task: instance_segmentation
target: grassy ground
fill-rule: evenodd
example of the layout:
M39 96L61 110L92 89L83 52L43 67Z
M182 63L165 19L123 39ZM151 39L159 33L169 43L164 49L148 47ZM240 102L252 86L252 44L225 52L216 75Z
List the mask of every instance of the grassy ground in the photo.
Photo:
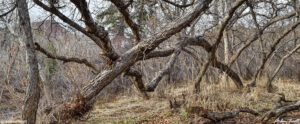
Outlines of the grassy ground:
M287 80L284 81L280 80L275 81L273 85L277 87L276 93L267 93L263 84L264 80L259 82L257 87L250 90L245 89L241 90L236 89L232 82L222 83L214 85L202 84L201 93L196 96L192 94L192 85L188 83L181 84L180 86L166 86L162 91L150 94L152 99L148 100L144 100L137 96L129 96L125 94L114 98L113 102L107 103L99 101L92 112L88 116L87 114L88 119L79 123L96 124L101 123L124 124L142 123L155 124L181 124L188 123L195 120L195 116L189 113L186 109L190 106L200 106L208 110L215 112L223 112L232 111L241 107L247 107L261 113L263 113L272 108L275 107L275 102L279 97L278 93L284 93L287 100L300 100L300 83L295 81ZM254 123L257 118L251 115L241 113L237 118L229 120L222 123L248 123L250 122ZM175 97L179 101L185 99L188 103L184 105L178 110L171 110L169 106L169 99L173 100ZM207 121L207 120L203 118L197 118L201 124ZM300 112L294 112L293 115L300 115Z

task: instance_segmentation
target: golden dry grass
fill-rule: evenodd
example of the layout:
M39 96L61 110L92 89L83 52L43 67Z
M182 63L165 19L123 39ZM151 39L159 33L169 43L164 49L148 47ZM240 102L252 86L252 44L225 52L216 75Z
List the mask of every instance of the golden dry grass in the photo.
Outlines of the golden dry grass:
M267 93L264 84L265 80L260 80L257 87L252 88L250 92L245 89L241 90L236 89L233 83L229 81L230 82L209 85L202 83L201 88L201 93L196 96L192 94L193 85L190 83L182 83L180 86L168 85L164 87L165 90L160 91L159 94L164 94L162 99L157 93L151 93L151 100L144 100L137 96L127 96L126 94L116 97L114 102L106 103L98 102L95 108L89 115L90 118L86 121L81 123L103 123L122 124L145 123L167 123L165 124L174 123L187 123L192 120L190 114L185 111L188 106L200 106L211 111L218 112L232 111L241 107L247 107L257 111L263 113L272 108L275 107L275 102L279 97L278 93L284 93L287 100L300 100L300 83L292 80L278 80L273 83L279 89L274 93ZM177 98L178 100L182 99L182 94L186 94L188 103L183 107L179 111L175 112L169 108L169 99ZM251 115L245 114L241 114L238 122L243 123L247 123L247 121L254 121L256 118Z

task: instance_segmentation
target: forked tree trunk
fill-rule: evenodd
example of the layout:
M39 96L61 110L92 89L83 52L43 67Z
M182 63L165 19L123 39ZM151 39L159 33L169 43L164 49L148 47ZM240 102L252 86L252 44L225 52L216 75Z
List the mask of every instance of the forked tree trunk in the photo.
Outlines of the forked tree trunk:
M234 3L232 8L231 8L223 19L219 29L217 32L217 36L216 40L210 51L208 54L208 60L203 66L203 68L197 77L194 83L194 91L195 93L199 93L200 91L200 83L203 77L203 76L207 70L209 65L216 59L215 56L215 54L223 36L223 32L226 28L226 27L229 22L229 21L232 17L236 9L240 6L246 1L244 0L239 0ZM238 88L243 88L241 87L240 87Z
M166 40L175 34L179 32L184 28L188 26L198 17L209 8L209 4L210 4L212 0L206 0L200 3L195 6L193 11L191 11L185 15L178 19L173 22L169 23L161 32L156 34L150 38L142 41L126 52L122 56L118 58L117 63L110 69L105 70L100 73L83 88L80 95L71 99L71 100L63 104L54 107L49 113L45 119L47 123L54 123L65 122L71 119L77 118L77 119L81 117L89 111L91 107L94 102L96 96L119 75L130 68L134 64L138 61L138 58L141 58L149 53L155 49L158 45ZM40 1L35 0L36 4Z
M39 77L38 63L36 58L33 40L30 23L30 19L26 0L17 0L17 7L19 16L20 26L22 30L24 37L23 43L24 42L25 43L26 51L26 60L28 67L29 72L28 73L26 96L23 110L22 115L22 119L28 122L26 123L29 124L35 124L36 122L36 115L37 113L40 96Z

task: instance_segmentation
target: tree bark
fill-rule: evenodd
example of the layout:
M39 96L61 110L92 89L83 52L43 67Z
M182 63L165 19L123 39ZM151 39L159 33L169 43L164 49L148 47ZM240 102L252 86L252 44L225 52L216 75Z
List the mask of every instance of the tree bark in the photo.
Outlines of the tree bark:
M298 110L300 107L300 101L298 101L294 104L285 106L277 107L274 108L269 111L263 115L260 119L260 120L263 124L268 123L269 120L274 117L277 118L281 116L283 114L293 111Z
M198 62L202 65L203 61L199 58L194 53L184 48L189 45L194 46L199 46L206 50L208 52L209 52L212 46L203 38L201 36L197 36L195 37L189 37L184 40L177 43L177 47L173 49L154 51L148 54L145 58L148 59L154 57L160 57L171 56L167 65L163 70L159 71L159 72L153 80L145 85L144 85L141 72L138 71L132 68L127 72L127 75L134 76L135 78L136 87L144 94L146 94L146 92L153 92L158 85L161 80L166 74L170 73L175 61L182 50L190 55ZM222 71L234 81L235 85L239 88L243 87L243 84L238 74L228 67L227 65L215 60L212 65L215 68L217 68Z
M251 109L244 107L246 108L241 108L236 110L232 112L217 113L209 111L201 107L195 106L191 106L193 107L188 108L188 110L191 114L195 114L202 117L209 119L211 122L212 123L216 123L239 116L239 112L240 114L241 112L251 114L257 116L260 114L255 111Z
M227 64L228 64L229 60L230 48L230 44L227 30L225 29L223 33L224 39L224 63ZM223 11L223 17L225 16L225 12L229 9L227 8L231 8L231 1L224 0Z
M300 49L300 45L299 43L296 47L287 54L281 59L279 64L276 69L272 75L268 80L266 84L267 84L267 91L270 92L272 91L272 82L279 71L287 58L289 57L299 49Z
M259 34L257 32L251 39L246 41L247 42L242 43L241 47L235 52L236 54L232 56L229 64L228 64L230 68L232 64L236 61L243 51L247 48L255 41L259 38ZM263 33L265 30L266 29L273 24L281 20L283 20L289 18L290 18L296 15L296 12L293 12L289 13L285 15L276 17L272 19L266 24L261 28L260 33Z
M257 78L263 70L265 66L265 65L270 58L273 54L276 49L277 46L282 40L284 38L292 31L296 29L300 24L300 21L299 21L295 23L290 27L289 28L289 29L285 31L284 32L278 39L276 39L275 43L271 46L271 50L267 53L259 67L260 68L256 71L253 81L248 85L251 86L255 86L256 84Z
M23 41L24 41L26 49L26 59L28 67L29 72L28 73L27 88L25 101L23 110L22 115L22 119L27 121L28 124L35 124L36 122L36 115L37 113L40 96L39 76L38 63L36 57L31 29L30 20L27 4L26 0L17 0L17 6L19 17L20 26L22 30L24 37L25 37Z
M220 62L216 61L214 61L213 63L212 61L212 66L221 70L231 78L234 82L238 89L239 87L239 89L243 88L243 84L239 77L239 75L231 69L229 68L230 67Z
M165 29L148 39L142 41L138 44L129 50L116 60L117 63L115 65L112 69L108 69L99 74L92 80L91 80L87 86L85 86L81 92L81 96L78 97L62 105L57 106L50 112L48 116L50 120L47 121L50 123L57 123L61 121L65 121L74 118L74 116L79 117L83 116L88 110L80 106L84 106L88 103L91 103L96 96L119 75L128 69L143 56L147 55L149 53L155 49L158 45L166 40L175 34L179 32L184 28L188 26L198 17L205 11L209 8L209 4L211 3L211 0L206 0L196 5L195 9L184 16L168 24ZM79 103L74 107L72 106L74 102ZM81 108L83 110L77 110Z
M223 32L224 34L223 33L224 37L224 63L227 64L229 63L230 45L228 37L228 34L226 30Z
M223 31L224 31L226 27L233 15L236 9L240 6L246 1L244 0L238 0L240 1L236 1L233 6L228 12L222 21L221 26L220 24L220 29L218 30L217 35L216 41L212 47L209 53L208 54L208 61L204 64L203 68L197 77L194 83L194 91L195 93L199 93L200 91L200 83L202 80L203 75L205 74L208 68L208 66L212 63L210 62L214 62L215 56L215 54L223 36Z
M168 63L167 64L167 65L163 70L159 71L159 72L156 76L151 82L147 83L147 85L145 87L148 92L153 92L158 85L158 84L165 75L170 73L171 68L173 67L176 60L181 51L181 48L177 49L176 49L173 54L172 54L170 59Z

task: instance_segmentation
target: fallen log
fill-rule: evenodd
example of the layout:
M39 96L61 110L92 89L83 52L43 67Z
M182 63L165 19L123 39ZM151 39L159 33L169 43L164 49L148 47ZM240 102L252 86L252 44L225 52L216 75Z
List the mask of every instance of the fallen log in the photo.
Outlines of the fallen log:
M212 122L218 122L233 118L234 118L239 115L240 112L248 113L253 115L257 116L260 114L255 111L248 108L242 108L238 109L235 111L231 112L217 113L208 111L201 107L190 107L189 110L190 113L195 114L201 117L208 119Z
M284 114L292 111L299 110L300 106L300 100L295 103L295 104L283 106L277 106L266 113L260 118L260 121L263 123L267 123L270 119L275 118L277 118Z

